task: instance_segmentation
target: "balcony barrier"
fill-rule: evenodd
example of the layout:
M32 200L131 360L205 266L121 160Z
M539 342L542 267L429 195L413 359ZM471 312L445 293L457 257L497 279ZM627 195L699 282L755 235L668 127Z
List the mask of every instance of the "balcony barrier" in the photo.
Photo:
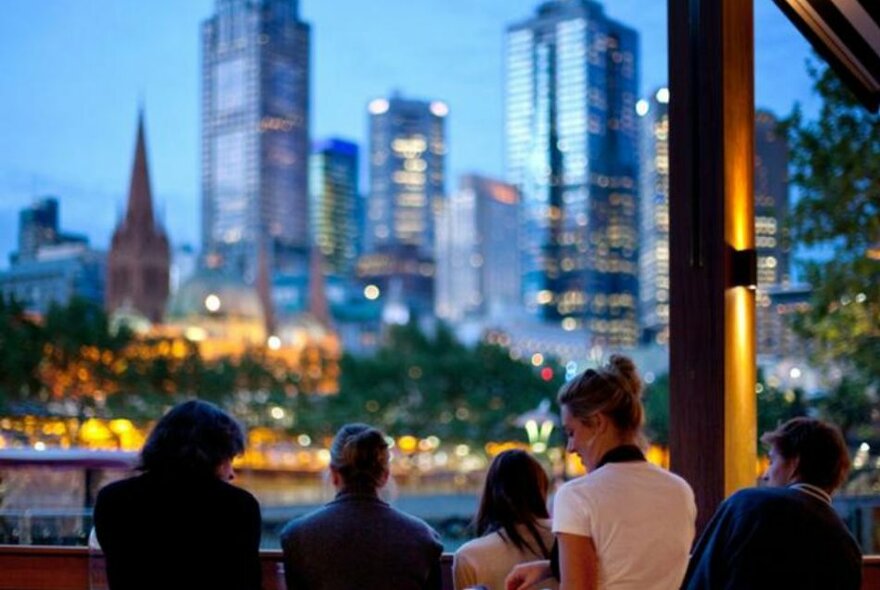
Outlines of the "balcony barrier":
M106 590L107 586L104 571L103 557L84 547L61 547L0 545L0 590ZM282 554L277 550L262 550L261 554L263 569L263 590L286 590L283 577ZM875 590L880 587L880 555L864 557L862 590ZM443 590L453 590L451 575L452 554L444 554L441 559L443 574Z

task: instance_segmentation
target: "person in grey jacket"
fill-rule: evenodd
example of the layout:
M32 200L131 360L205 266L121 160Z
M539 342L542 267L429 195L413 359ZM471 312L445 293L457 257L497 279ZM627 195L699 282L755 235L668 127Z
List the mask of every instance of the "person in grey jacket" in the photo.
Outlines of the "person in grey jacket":
M330 470L333 483L338 492L335 499L319 509L287 524L281 534L287 590L349 590L354 589L439 590L441 586L440 559L442 548L437 533L421 520L397 510L379 498L378 492L389 480L389 447L382 432L365 424L349 424L340 429L332 443Z

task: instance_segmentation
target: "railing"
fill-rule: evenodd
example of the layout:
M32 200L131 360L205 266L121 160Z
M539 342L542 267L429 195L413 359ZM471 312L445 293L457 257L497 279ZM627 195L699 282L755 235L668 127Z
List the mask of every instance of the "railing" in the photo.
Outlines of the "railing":
M60 547L0 545L0 590L106 590L103 557L83 547ZM263 569L263 590L285 590L281 552L277 550L263 550L261 554ZM864 561L862 590L875 590L880 587L880 556L865 556ZM443 574L443 590L452 590L451 568L452 554L444 554L441 559Z
M0 590L107 590L103 556L85 547L67 547L0 545ZM261 550L263 576L263 590L286 590L283 573L282 554L280 550ZM445 554L440 558L443 577L443 590L453 590L451 573L452 554Z

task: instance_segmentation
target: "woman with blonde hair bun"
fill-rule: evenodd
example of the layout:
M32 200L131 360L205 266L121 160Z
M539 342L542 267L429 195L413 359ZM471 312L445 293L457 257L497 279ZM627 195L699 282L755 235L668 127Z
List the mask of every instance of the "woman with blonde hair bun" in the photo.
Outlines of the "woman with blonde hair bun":
M553 575L565 590L671 590L679 588L687 568L688 556L695 531L696 509L692 490L683 479L647 462L640 447L644 412L641 400L642 384L633 362L627 357L614 355L604 367L584 371L561 388L558 398L568 451L578 455L589 473L562 485L555 495L552 528L557 540L555 558L516 566L507 579L507 590L521 590Z

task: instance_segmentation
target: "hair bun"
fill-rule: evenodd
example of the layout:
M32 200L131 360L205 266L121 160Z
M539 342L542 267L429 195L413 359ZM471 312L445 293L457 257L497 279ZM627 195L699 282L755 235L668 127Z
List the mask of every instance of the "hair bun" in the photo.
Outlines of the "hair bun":
M608 365L608 370L620 380L622 388L628 393L636 398L640 397L642 389L642 382L635 365L630 358L622 355L614 354L609 358Z
M345 454L352 459L351 463L362 463L383 450L387 447L384 437L378 430L370 428L354 435L346 442L345 449Z

